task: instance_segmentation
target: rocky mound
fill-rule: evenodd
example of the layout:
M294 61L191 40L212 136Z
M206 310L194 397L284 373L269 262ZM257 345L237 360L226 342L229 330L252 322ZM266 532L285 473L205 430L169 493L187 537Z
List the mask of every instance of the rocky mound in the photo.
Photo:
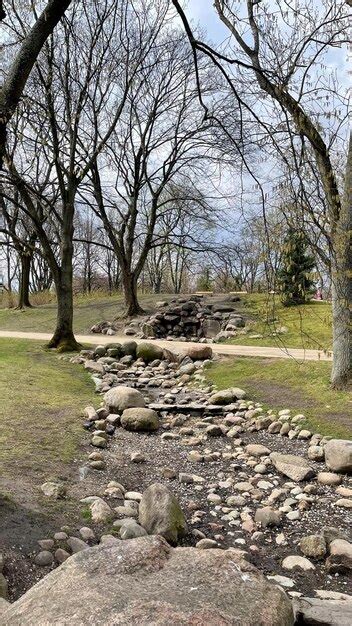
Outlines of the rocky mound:
M294 622L292 606L284 592L267 581L254 566L245 561L238 550L198 550L194 548L172 548L159 535L126 541L114 540L107 545L102 545L82 551L68 559L62 566L48 575L11 606L2 617L3 626L43 624L77 625L90 624L138 624L144 626L173 624L177 626L195 624L211 626L241 625L250 626L291 626Z
M211 340L218 341L237 335L245 326L245 320L242 315L237 313L233 301L240 299L234 296L229 300L215 303L204 301L198 296L192 296L188 298L181 298L175 299L170 302L162 301L156 303L157 312L146 318L141 322L134 320L125 328L125 334L149 339L162 338L185 340ZM116 334L117 328L112 322L103 321L93 326L90 332L111 335Z

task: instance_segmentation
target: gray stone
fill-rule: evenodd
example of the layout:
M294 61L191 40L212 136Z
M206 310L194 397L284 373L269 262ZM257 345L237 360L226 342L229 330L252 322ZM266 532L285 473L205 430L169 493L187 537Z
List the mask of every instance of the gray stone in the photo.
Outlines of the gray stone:
M39 566L46 566L51 565L53 561L53 557L52 553L47 550L43 550L36 555L34 559L34 563Z
M246 453L250 455L251 456L259 457L269 455L271 451L270 450L270 449L263 445L259 444L248 444L245 448Z
M177 544L178 540L186 534L187 530L187 524L182 510L176 498L170 490L162 484L154 483L144 491L139 507L139 523L146 529L149 534L158 534L165 538L170 544Z
M322 446L309 446L307 454L309 459L315 461L320 461L324 459L324 450Z
M323 557L326 553L326 541L322 535L310 535L302 538L299 545L301 551L305 556L310 557L317 557L315 558Z
M130 408L123 411L121 418L121 426L125 429L131 431L144 431L149 432L157 430L159 427L159 423L158 414L154 410L147 408L140 407L142 408Z
M207 319L202 322L202 331L205 337L210 338L214 338L221 330L221 325L219 321L214 319Z
M186 353L192 360L202 360L211 359L212 357L212 349L209 345L205 344L195 344L193 345L188 347Z
M129 387L123 386L119 386L111 389L105 394L104 398L105 402L111 413L121 412L128 408L141 407L145 407L145 401L143 395L137 390Z
M93 436L91 440L91 445L92 445L99 448L104 449L107 447L107 442L106 438L98 435L93 435Z
M338 485L340 484L342 479L340 475L330 472L319 472L317 475L317 481L321 484L328 486L333 486Z
M159 360L163 359L163 349L156 344L152 343L143 342L138 344L136 350L136 354L137 358L142 358L145 363L149 363L155 360Z
M325 452L325 461L328 468L337 472L352 474L352 440L344 440L332 439L326 443L324 450Z
M316 598L301 597L293 599L293 606L297 624L304 624L318 626L350 626L352 622L352 602L343 600L327 600Z
M292 480L299 482L310 478L314 476L314 470L309 465L305 458L288 454L282 454L277 452L273 452L269 455L272 461L277 470Z
M84 368L90 373L104 375L105 371L104 365L93 360L86 360L84 364Z
M229 388L217 392L209 398L209 403L215 405L225 405L230 404L236 401L236 400L240 400L244 398L246 394L242 389L236 388Z
M90 509L93 523L104 523L109 520L113 517L113 512L109 505L101 498L97 498L95 501L90 504Z
M92 529L88 527L81 527L79 530L79 532L81 536L84 541L94 540L95 539L95 535Z
M73 554L75 554L84 550L88 549L88 545L82 540L79 538L72 536L67 541L68 546L71 548Z
M62 563L70 557L70 554L65 550L61 548L58 548L55 552L54 556L56 561L61 564Z
M271 584L254 566L247 562L233 550L199 550L191 547L173 549L160 537L143 537L137 539L96 546L72 557L34 586L8 609L2 621L2 626L31 626L35 624L54 624L60 622L60 626L69 626L85 624L102 624L156 626L198 624L231 626L235 625L258 626L258 616L261 626L293 626L294 621L291 603L285 594L276 586Z
M119 535L122 540L133 539L140 537L146 536L147 534L146 530L141 526L133 519L129 523L125 523L121 526L120 530Z
M303 571L314 570L315 566L307 558L296 555L290 555L283 559L282 564L283 569L292 570L296 568L303 570Z
M42 492L43 492L45 496L55 499L59 499L64 497L66 494L66 486L60 483L51 482L47 482L42 484L40 488Z
M280 525L281 521L281 513L273 508L267 506L257 510L255 514L255 522L261 524L261 526L265 528L269 526L276 526Z

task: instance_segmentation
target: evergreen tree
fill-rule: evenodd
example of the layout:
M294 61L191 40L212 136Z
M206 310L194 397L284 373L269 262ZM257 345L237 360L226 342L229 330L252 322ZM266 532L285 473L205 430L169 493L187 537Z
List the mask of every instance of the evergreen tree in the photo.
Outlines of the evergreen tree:
M314 284L312 278L312 272L315 266L314 257L307 252L308 244L306 237L303 232L290 228L283 244L281 260L281 267L278 273L279 288L282 295L282 301L285 306L304 304L314 291Z

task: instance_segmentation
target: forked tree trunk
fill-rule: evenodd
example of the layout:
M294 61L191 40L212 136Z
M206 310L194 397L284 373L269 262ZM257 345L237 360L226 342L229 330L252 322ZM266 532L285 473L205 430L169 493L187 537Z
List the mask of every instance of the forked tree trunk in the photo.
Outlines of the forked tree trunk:
M134 273L127 270L122 269L122 279L124 294L125 302L125 306L124 317L130 317L145 313L138 301L137 292L137 279Z
M341 215L333 241L334 255L332 266L332 303L333 325L333 363L331 381L334 388L343 388L352 384L352 136L351 134L345 177L345 188L341 206Z
M21 266L20 282L19 295L18 309L21 309L32 306L29 299L29 293L30 273L32 257L27 254L21 254L20 258Z
M56 328L53 336L48 345L49 348L57 348L60 352L75 351L82 347L77 342L74 336L73 329L73 268L72 264L73 250L72 237L70 233L65 237L66 241L63 243L61 263L61 267L58 274L55 278L55 283L57 298L57 319Z

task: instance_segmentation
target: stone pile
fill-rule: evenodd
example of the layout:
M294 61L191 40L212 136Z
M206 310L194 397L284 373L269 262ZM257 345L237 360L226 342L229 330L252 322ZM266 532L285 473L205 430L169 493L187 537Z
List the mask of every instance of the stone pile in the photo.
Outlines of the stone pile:
M245 325L245 320L243 316L237 313L233 302L240 299L235 296L223 302L214 303L207 301L203 301L201 297L195 295L188 298L180 298L174 299L170 302L162 301L156 303L157 311L150 316L139 320L132 320L124 330L124 334L140 338L151 339L165 338L169 340L176 339L183 341L189 340L198 341L219 341L230 338L244 331ZM91 332L112 335L116 334L118 327L111 322L103 321L91 327Z
M237 334L238 330L245 327L245 321L242 315L236 314L234 305L230 302L213 304L208 302L203 304L201 297L193 296L189 299L179 298L170 303L164 302L157 303L158 311L141 324L141 328L144 338L177 338L182 340L197 339L211 339L215 341L232 337Z

